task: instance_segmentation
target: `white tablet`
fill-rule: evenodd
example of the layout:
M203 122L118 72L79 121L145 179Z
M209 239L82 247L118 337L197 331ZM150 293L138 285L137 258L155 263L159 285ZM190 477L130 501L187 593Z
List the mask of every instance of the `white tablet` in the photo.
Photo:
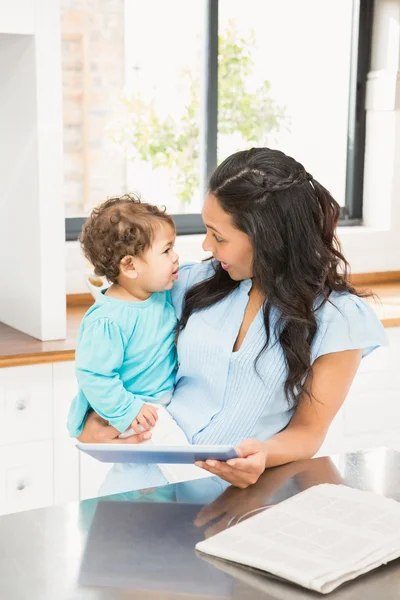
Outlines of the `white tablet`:
M209 445L173 446L153 446L134 444L116 444L96 443L92 444L78 442L77 448L102 462L111 463L132 463L191 464L197 461L204 461L210 459L214 459L220 461L225 461L238 457L234 447L227 445Z

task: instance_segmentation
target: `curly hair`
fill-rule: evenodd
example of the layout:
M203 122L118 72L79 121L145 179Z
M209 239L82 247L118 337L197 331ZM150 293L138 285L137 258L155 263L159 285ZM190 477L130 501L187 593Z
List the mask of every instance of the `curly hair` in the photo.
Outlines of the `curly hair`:
M154 229L162 223L165 223L175 231L175 225L172 217L163 210L152 204L141 202L140 198L132 194L126 194L122 196L110 198L98 207L94 208L84 225L79 239L85 256L92 264L96 275L106 277L109 282L116 283L120 272L120 262L126 256L130 255L140 257L145 251L151 247L154 237Z
M248 235L253 247L253 280L266 299L263 308L266 337L264 345L255 360L256 371L258 359L268 346L270 339L270 315L272 306L277 308L280 317L277 321L275 332L284 353L287 369L285 393L289 405L295 405L303 392L311 399L309 384L312 378L311 349L317 330L316 312L328 301L331 291L348 292L362 297L372 294L357 292L350 284L348 278L349 266L343 255L335 230L339 219L340 207L328 191L305 170L302 164L280 151L261 147L235 153L220 164L211 176L208 191L215 196L223 210L231 215L234 226ZM178 330L184 329L192 313L210 306L229 295L241 283L231 279L228 273L218 264L212 277L190 288L185 296L184 306Z

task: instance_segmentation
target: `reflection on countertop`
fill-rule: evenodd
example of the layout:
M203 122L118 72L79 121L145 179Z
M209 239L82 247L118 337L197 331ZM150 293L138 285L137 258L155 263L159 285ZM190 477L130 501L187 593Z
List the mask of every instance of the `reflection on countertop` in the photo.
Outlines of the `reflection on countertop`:
M200 555L194 551L195 543L308 488L321 483L344 484L378 493L400 501L400 454L393 450L377 449L298 462L267 470L255 485L243 490L232 487L217 478L206 479L152 488L147 486L150 480L146 471L142 480L129 469L111 469L106 479L109 491L114 487L116 494L61 507L55 507L0 517L0 537L8 542L0 548L0 595L8 600L21 600L29 592L30 600L54 600L68 598L76 600L112 600L140 598L156 600L178 598L214 599L219 598L304 600L318 595L257 572ZM379 595L387 600L399 599L400 572L396 561L343 586L329 596L335 600L375 600ZM19 576L24 564L24 580Z

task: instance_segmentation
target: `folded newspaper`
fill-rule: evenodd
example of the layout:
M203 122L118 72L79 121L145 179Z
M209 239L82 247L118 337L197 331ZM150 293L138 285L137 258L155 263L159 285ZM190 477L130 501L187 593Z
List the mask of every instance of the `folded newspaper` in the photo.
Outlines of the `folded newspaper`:
M325 594L330 592L345 582L400 557L400 503L373 493L355 489L342 485L323 484L311 488L239 523L196 545L196 549L206 554L265 571L309 589Z

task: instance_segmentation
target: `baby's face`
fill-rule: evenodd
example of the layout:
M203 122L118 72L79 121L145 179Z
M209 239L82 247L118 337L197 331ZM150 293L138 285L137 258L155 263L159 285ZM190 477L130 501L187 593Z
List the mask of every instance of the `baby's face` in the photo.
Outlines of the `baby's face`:
M141 264L138 270L138 283L147 291L151 293L171 289L175 281L178 277L179 261L179 257L174 250L174 246L176 238L174 230L167 224L162 223L154 230L154 237L152 246L144 254L141 260Z

